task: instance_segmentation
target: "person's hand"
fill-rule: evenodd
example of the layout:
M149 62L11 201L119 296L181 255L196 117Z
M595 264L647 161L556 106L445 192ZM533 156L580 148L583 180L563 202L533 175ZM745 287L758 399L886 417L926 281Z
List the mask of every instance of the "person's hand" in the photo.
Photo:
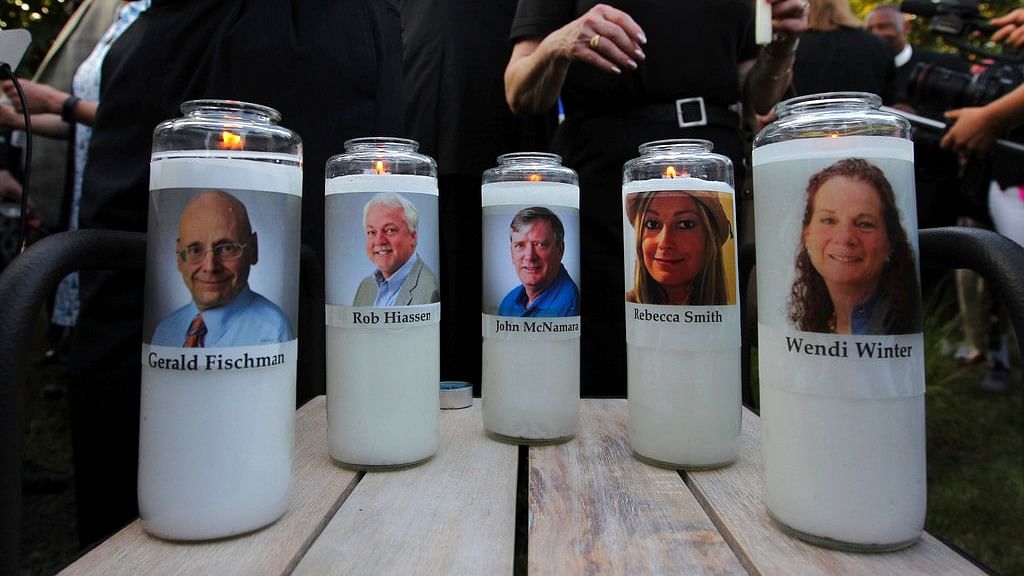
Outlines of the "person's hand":
M2 169L0 172L0 200L20 200L22 195L22 186L11 174L8 170Z
M69 95L61 91L44 84L37 83L26 79L18 80L24 92L30 114L43 113L60 114L64 102ZM18 93L12 81L4 80L0 85L5 93L11 101L15 109L20 112L22 107Z
M1001 132L1001 125L985 107L968 107L948 111L944 114L946 118L954 121L940 142L941 147L954 150L962 155L984 154L991 148Z
M551 34L548 39L556 43L556 56L569 61L581 61L608 72L618 74L624 69L637 69L637 60L644 60L646 56L641 47L647 40L643 30L629 15L622 11L603 4L597 4L583 15Z
M783 36L795 37L808 29L809 0L766 0L772 5L772 27L773 33Z
M24 118L21 112L16 111L13 107L5 104L0 104L0 126L7 128L18 130L24 130Z
M991 24L1001 27L991 36L992 41L1002 42L1008 45L1019 48L1024 47L1024 8L1018 8L1001 17L992 19Z

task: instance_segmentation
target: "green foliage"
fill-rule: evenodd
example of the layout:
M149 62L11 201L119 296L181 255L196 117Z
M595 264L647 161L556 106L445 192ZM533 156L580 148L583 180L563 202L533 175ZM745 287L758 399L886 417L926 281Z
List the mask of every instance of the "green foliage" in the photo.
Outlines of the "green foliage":
M17 72L22 76L31 76L39 64L58 33L78 4L80 0L0 0L0 29L26 28L32 35L32 43Z
M941 38L928 30L928 19L920 16L911 16L912 28L910 35L910 41L913 46L935 51L956 52L956 50L944 44ZM983 16L990 18L1003 15L1020 6L1020 0L994 0L987 2L979 2L979 9ZM873 0L849 0L855 14L864 19L877 5L892 4L898 4L898 1L888 2ZM985 44L981 38L978 43L989 50L998 50L998 47L992 44Z

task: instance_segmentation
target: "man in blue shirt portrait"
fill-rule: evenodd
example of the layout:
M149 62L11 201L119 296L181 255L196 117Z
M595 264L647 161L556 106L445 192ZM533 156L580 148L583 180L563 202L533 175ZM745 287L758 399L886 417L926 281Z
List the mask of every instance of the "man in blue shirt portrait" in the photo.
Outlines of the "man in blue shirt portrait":
M391 307L434 303L440 300L439 285L433 272L416 253L418 221L418 212L413 204L398 194L385 191L374 196L365 204L363 220L367 255L376 270L361 281L354 298L353 306Z
M561 262L564 254L564 226L556 214L544 207L530 207L517 212L510 225L511 258L513 265L522 284L510 291L503 299L499 307L499 315L522 317L559 317L579 315L579 290Z
M294 337L288 320L277 305L248 288L249 269L258 261L257 235L252 230L246 207L237 198L221 190L207 190L191 200L182 211L176 245L177 267L192 297L191 301L163 319L158 325L151 340L152 345L187 347L210 347L255 345L288 341Z

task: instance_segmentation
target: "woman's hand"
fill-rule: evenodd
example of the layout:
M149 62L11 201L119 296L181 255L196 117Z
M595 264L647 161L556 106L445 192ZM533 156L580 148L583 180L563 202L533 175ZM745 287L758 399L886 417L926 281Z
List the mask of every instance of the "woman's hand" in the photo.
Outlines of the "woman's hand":
M809 0L766 0L772 5L772 30L776 35L784 37L795 37L808 29Z
M24 130L24 118L21 112L16 111L13 107L5 104L0 104L0 126L16 130Z
M1001 27L990 37L994 41L1004 43L1013 47L1019 48L1024 47L1024 8L1018 8L1001 17L992 19L991 24Z
M552 42L555 56L567 61L581 61L608 72L618 74L623 68L637 69L637 60L642 60L646 57L642 49L647 40L643 30L626 12L599 3L582 16L549 35L543 42Z
M619 74L624 69L636 69L638 61L647 58L641 47L647 40L643 30L626 12L599 3L583 15L543 38L529 38L517 41L505 72L505 87L506 99L512 111L517 114L540 113L554 106L571 62L578 61L612 74Z
M954 121L940 142L941 147L951 149L963 155L982 154L987 152L1001 133L1001 127L991 113L983 107L969 107L947 111L944 115L946 119Z

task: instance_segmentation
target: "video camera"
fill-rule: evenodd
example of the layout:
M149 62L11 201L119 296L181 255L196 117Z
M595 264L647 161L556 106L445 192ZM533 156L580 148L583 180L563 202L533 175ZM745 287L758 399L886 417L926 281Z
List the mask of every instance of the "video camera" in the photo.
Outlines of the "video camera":
M929 30L941 37L944 42L955 47L964 55L971 55L993 61L983 72L973 75L926 63L917 63L912 71L907 88L908 96L913 103L927 102L939 104L948 109L969 106L982 106L1010 92L1024 80L1024 68L1020 65L1024 58L1021 54L991 52L971 44L970 39L978 33L989 37L996 29L980 13L978 0L904 0L900 6L900 11L929 18Z

